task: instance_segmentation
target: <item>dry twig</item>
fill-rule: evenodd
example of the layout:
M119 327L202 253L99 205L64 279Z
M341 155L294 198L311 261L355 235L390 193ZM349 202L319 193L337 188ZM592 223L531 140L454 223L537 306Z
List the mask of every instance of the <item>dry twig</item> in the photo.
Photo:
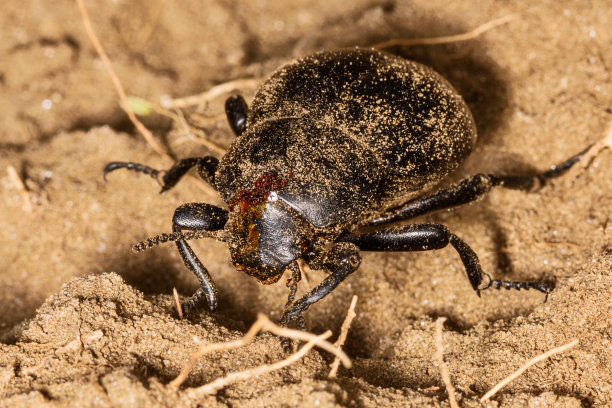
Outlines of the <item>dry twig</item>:
M577 338L571 342L559 347L554 348L530 360L526 363L518 370L500 382L488 391L480 400L481 403L486 401L504 387L512 381L517 378L525 371L532 366L538 362L546 359L553 355L566 351L574 347L580 342Z
M241 338L230 342L209 344L210 345L203 344L197 352L193 354L188 363L183 368L178 376L166 386L177 388L184 382L193 367L199 358L209 353L220 350L227 350L244 346L252 341L255 336L263 327L263 322L261 319L257 319L246 334Z
M456 400L454 395L455 391L454 387L451 382L449 371L448 367L444 361L443 356L444 345L443 344L442 334L443 324L446 319L445 317L441 317L436 320L435 342L436 348L436 352L434 353L434 357L438 364L440 370L441 376L445 385L449 398L449 403L452 408L460 408Z
M353 319L356 315L355 308L358 298L355 294L353 297L345 319L341 327L341 332L337 340L333 345L341 349L342 349L348 333L351 324ZM331 369L328 375L328 378L336 378L337 371L339 367L340 360L337 355L336 357L331 365Z
M173 294L179 318L181 321L183 318L183 313L178 293L175 287L173 287Z
M607 148L612 150L612 122L610 122L604 134L604 136L591 146L587 152L583 154L578 163L579 164L574 166L570 169L568 178L566 179L570 180L574 179L579 171L586 169L598 154L603 150Z
M97 53L103 62L109 74L121 101L121 105L131 121L139 132L153 149L158 154L168 161L172 162L174 161L155 140L152 134L137 118L133 111L128 108L129 104L125 91L120 81L113 68L110 60L105 52L93 30L89 16L83 0L76 0L82 15L84 25L88 36L92 42ZM197 185L202 190L210 194L217 194L214 189L193 176L188 175L189 179Z
M260 84L261 80L260 78L244 78L222 83L211 88L203 93L182 98L172 99L163 102L162 106L167 109L176 108L184 108L194 106L203 105L217 97L243 87L254 87Z
M154 6L149 10L149 18L146 24L142 27L137 36L137 42L142 45L148 41L153 32L160 15L163 8L164 4L167 0L158 0Z
M206 134L202 130L192 127L187 121L182 111L177 111L175 120L178 126L182 133L188 136L192 136L190 139L194 142L205 146L218 154L223 155L226 153L226 149L223 148L208 139ZM200 137L194 137L191 135L197 135Z
M318 342L324 341L333 334L329 330L318 336L314 336L299 350L285 359L273 364L259 366L245 371L232 373L224 377L204 385L187 391L185 397L187 399L193 399L212 394L221 389L233 383L246 380L260 375L286 367L302 359Z
M381 49L388 48L394 46L404 46L427 45L445 44L449 43L465 41L473 39L479 36L495 27L506 23L515 18L515 15L505 15L507 16L492 20L468 32L460 34L445 36L424 38L404 39L395 39L386 41L372 45L371 47Z
M187 122L184 113L180 110L172 111L152 102L145 100L143 100L151 110L158 114L169 118L174 121L180 133L184 134L185 136L174 141L173 144L179 144L185 141L189 141L206 146L210 150L215 152L220 155L224 155L226 153L226 149L209 140L207 134L199 127L201 123L197 123L194 126ZM190 115L190 119L197 118L202 121L202 116L195 113ZM216 122L218 119L210 119L210 122ZM225 114L218 116L225 118ZM202 123L201 127L205 127L206 125Z
M291 338L299 340L311 342L315 345L339 357L345 367L351 368L351 361L345 353L320 337L310 333L297 330L280 327L273 323L265 316L260 314L256 321L242 338L229 342L204 345L194 354L178 376L168 384L168 387L176 388L184 382L192 368L200 357L211 352L221 350L226 350L241 347L251 342L256 335L261 331L268 331L278 336ZM230 381L233 382L241 380L239 379ZM210 384L216 384L218 380ZM229 376L240 374L235 373ZM270 370L275 370L279 368L274 368ZM263 367L271 367L276 365Z
M8 176L11 181L19 192L24 203L24 207L27 212L32 212L33 208L31 196L24 183L18 175L16 169L12 165L8 165L7 170Z
M111 62L94 32L91 23L89 16L84 4L83 0L76 0L82 15L86 31L88 36L92 42L95 49L105 66L109 74L121 101L121 103L130 120L145 139L158 154L171 162L172 159L161 147L154 139L152 133L140 122L132 111L127 109L128 103L127 97L124 89L112 66Z

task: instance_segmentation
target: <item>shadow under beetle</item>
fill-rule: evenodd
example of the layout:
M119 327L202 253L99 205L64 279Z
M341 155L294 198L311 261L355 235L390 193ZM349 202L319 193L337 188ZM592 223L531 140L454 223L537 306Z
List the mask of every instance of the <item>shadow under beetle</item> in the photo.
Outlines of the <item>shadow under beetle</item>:
M459 254L475 292L490 288L534 289L549 294L544 283L497 281L482 271L477 255L466 243L441 224L417 224L389 225L433 211L453 207L479 199L494 186L518 189L529 189L559 175L577 161L581 153L541 174L533 176L505 176L478 174L449 187L427 195L423 193L458 167L471 151L476 141L476 130L472 116L465 102L445 79L428 67L380 51L355 48L314 54L283 66L260 87L249 109L241 96L231 96L226 102L225 108L230 125L237 137L220 161L211 156L181 159L165 173L140 164L128 162L111 162L104 168L104 174L122 168L143 172L157 178L161 175L162 192L174 187L188 170L195 167L201 177L215 188L229 207L229 211L206 203L191 203L180 206L173 215L173 234L161 234L134 246L139 251L167 241L175 241L185 264L199 279L200 287L182 307L188 313L205 295L210 313L217 308L217 291L211 276L186 241L193 238L210 237L228 244L235 267L266 284L276 283L287 269L292 271L289 297L281 322L284 326L293 321L303 327L302 313L333 290L361 264L360 251L419 251L439 249L451 244ZM331 272L321 283L300 299L294 300L301 272L296 261L301 258L313 269L324 269ZM358 227L376 227L364 232Z

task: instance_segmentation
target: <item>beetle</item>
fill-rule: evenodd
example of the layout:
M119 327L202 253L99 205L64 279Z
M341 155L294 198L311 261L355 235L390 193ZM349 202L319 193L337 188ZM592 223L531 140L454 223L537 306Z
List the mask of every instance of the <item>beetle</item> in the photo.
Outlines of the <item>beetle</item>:
M210 274L187 243L188 239L208 237L227 243L235 267L266 284L277 282L287 269L292 272L289 297L281 322L284 326L294 321L303 326L302 314L313 304L327 295L360 266L360 251L422 251L440 249L450 244L459 254L472 287L477 293L488 288L535 289L548 295L549 288L541 282L515 282L493 279L481 269L477 255L462 239L440 224L394 224L434 211L453 207L480 199L494 186L527 190L561 174L578 160L582 152L545 172L532 176L477 174L447 188L429 193L431 187L445 178L462 163L474 147L477 135L473 117L464 100L444 78L429 67L374 49L353 48L320 52L292 62L279 69L261 85L249 109L242 96L234 95L227 99L225 109L230 126L237 137L221 160L210 156L181 159L165 172L134 162L110 162L104 169L104 175L121 168L142 172L160 180L162 193L172 188L192 168L217 190L227 204L228 210L205 203L189 203L176 208L173 219L173 233L159 235L137 244L135 250L140 251L167 241L174 241L186 266L199 278L200 287L182 306L186 314L205 296L210 313L217 309L217 291ZM296 301L295 295L300 277L299 258L312 268L327 270L330 274L308 293Z

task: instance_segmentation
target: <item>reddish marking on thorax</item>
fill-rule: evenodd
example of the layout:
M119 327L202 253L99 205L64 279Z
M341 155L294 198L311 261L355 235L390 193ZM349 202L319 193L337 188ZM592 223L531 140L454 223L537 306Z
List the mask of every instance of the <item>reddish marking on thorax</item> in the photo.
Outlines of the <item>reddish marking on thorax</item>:
M252 190L240 190L229 202L231 210L233 210L236 204L240 204L241 210L245 210L256 205L266 201L271 192L280 190L287 185L287 178L280 176L275 172L266 172L254 181Z

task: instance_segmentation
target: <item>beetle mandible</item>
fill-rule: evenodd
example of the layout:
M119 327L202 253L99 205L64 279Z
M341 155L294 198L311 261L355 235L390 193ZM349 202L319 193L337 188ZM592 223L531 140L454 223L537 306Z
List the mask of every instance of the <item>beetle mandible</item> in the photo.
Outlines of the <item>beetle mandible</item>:
M472 287L477 293L488 288L534 289L549 294L544 283L495 280L482 271L477 255L463 240L440 224L393 224L433 211L453 207L479 199L494 186L525 190L559 175L577 161L581 153L543 173L533 176L512 176L478 174L437 192L423 194L459 166L471 151L476 141L476 128L470 111L463 99L444 78L426 66L377 50L355 48L320 52L288 64L277 71L260 87L249 109L241 96L233 95L226 101L225 110L231 127L237 137L220 161L211 156L182 159L165 172L161 180L162 192L170 190L191 167L219 192L230 210L204 203L189 203L176 208L173 219L173 233L157 235L135 246L137 252L167 241L175 241L184 263L199 278L200 288L182 306L186 313L205 296L210 313L217 309L217 290L209 273L186 241L193 238L209 237L227 243L235 267L266 284L276 283L287 269L292 271L290 295L281 322L284 326L294 320L303 327L302 314L313 304L327 295L360 266L360 251L419 251L440 249L450 244L459 253ZM326 269L330 274L307 294L295 301L300 272L297 262L301 257L312 269ZM143 172L156 178L163 173L144 165L130 162L111 162L104 168L104 174L122 168ZM364 232L358 228L373 227Z

